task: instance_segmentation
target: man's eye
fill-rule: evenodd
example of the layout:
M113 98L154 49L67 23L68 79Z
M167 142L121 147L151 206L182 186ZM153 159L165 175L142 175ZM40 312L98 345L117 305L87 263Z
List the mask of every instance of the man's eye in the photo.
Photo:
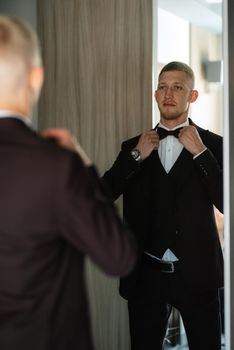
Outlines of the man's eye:
M165 86L160 86L159 85L158 90L164 90L165 88Z
M176 85L175 87L174 85L174 90L177 91L181 91L183 89L182 86Z

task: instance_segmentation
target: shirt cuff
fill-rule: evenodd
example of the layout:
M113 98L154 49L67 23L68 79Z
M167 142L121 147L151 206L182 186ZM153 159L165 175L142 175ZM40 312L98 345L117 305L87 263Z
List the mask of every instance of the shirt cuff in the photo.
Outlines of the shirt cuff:
M201 155L201 154L207 150L207 146L204 150L194 156L193 159L195 159Z

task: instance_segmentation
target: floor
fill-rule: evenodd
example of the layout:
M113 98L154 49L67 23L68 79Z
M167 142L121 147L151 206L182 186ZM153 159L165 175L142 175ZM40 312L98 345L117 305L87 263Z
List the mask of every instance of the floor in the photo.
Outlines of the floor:
M169 344L166 344L164 348L164 350L189 350L186 339L186 337L184 334L184 339L182 336L182 344L178 345L174 347ZM223 334L222 339L222 350L225 350L225 339Z

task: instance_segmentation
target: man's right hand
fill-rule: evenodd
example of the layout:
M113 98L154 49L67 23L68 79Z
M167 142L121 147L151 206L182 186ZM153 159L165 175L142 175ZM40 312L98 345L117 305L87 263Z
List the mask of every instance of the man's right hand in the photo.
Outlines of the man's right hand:
M158 149L159 145L159 135L153 130L145 132L141 135L139 140L138 143L135 148L139 150L141 155L141 159L143 160L147 158L152 152L154 150Z
M44 130L41 134L41 136L45 138L49 138L54 140L61 146L70 150L74 152L77 152L86 166L91 166L92 164L91 160L89 158L77 140L70 132L68 129L60 128L51 128Z

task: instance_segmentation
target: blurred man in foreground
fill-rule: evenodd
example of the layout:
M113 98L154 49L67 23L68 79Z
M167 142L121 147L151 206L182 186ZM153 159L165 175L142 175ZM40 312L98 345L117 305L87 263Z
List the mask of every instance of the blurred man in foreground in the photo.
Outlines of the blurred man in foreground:
M128 274L134 265L136 254L135 245L119 219L112 204L108 199L91 162L77 142L75 153L64 149L49 141L42 138L30 129L30 118L33 107L37 101L43 81L43 69L36 35L26 24L17 19L0 15L0 161L1 165L0 180L0 349L7 350L23 349L27 350L93 350L84 279L84 255L89 255L94 262L108 274L122 276Z

